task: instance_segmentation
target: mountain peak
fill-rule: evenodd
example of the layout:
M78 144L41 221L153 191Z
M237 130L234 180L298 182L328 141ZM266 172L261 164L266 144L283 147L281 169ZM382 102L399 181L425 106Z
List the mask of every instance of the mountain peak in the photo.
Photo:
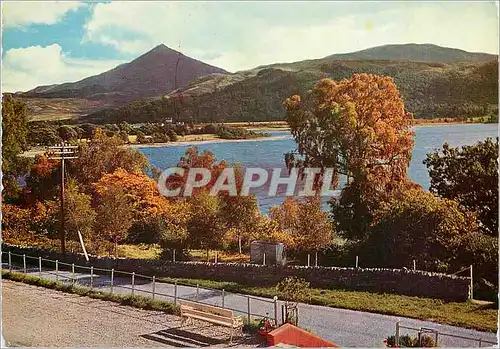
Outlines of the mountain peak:
M149 54L150 53L177 53L177 51L173 49L170 48L164 44L159 44L152 49L144 54L145 55Z

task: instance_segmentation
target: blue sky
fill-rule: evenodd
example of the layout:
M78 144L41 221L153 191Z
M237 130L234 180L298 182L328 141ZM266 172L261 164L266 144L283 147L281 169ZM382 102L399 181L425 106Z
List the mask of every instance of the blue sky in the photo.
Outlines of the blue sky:
M430 43L472 51L498 53L498 7L495 2L258 2L92 2L28 2L2 1L2 91L28 90L37 86L78 80L107 70L135 58L161 43L193 57L233 72L267 64L317 58L336 53L350 52L384 44L405 43Z

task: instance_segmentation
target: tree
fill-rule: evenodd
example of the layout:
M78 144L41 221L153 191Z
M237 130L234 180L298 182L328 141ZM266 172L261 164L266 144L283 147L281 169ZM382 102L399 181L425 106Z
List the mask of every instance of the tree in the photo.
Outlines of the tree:
M322 212L321 205L321 201L319 197L313 197L301 202L293 198L287 198L281 206L272 207L270 210L270 217L278 222L280 231L289 235L294 239L296 249L304 251L316 251L327 246L332 243L333 233L332 224L328 217L328 213Z
M90 142L81 144L78 150L78 158L72 161L68 166L73 177L77 180L83 191L89 193L93 183L98 182L103 175L114 172L116 169L121 168L130 172L144 171L149 169L149 163L145 155L138 151L122 147L122 141L117 137L108 137L103 133L101 129L96 129L93 137Z
M471 146L464 146L460 148L454 148L445 142L442 152L438 151L428 154L424 163L428 167L431 184L430 190L441 197L456 200L464 210L475 212L481 224L481 230L485 233L492 236L498 236L498 137L495 143L491 138Z
M78 134L76 130L72 127L67 125L63 125L59 127L58 132L60 138L65 141L69 141L74 140L78 138Z
M96 217L95 228L101 238L108 239L114 243L115 247L115 256L117 256L117 244L126 239L129 230L133 223L133 216L134 208L127 195L122 188L115 187L111 187L102 194L98 199L97 213Z
M65 191L65 227L70 234L67 236L71 239L78 241L78 237L77 232L80 231L85 242L88 243L92 250L97 250L95 247L99 246L99 242L94 241L93 236L93 226L95 222L96 213L91 206L91 196L80 192L76 181L70 179L67 183Z
M46 154L42 155L37 155L28 175L25 180L26 184L23 193L25 204L29 205L35 203L36 201L55 200L59 194L60 174L60 170L58 165L58 161L49 159Z
M340 225L338 232L345 236L357 238L364 237L371 222L370 214L380 202L387 201L394 193L408 186L407 172L414 140L414 133L410 128L412 121L412 115L405 112L402 98L392 78L378 76L371 74L355 74L350 78L338 82L328 79L321 80L303 101L297 94L284 102L287 121L297 145L297 150L285 157L286 167L311 167L323 169L331 168L333 172L332 185L337 188L341 174L345 176L347 183L342 191L340 199L332 202L332 213L336 222L339 213L347 209L351 216L348 223ZM304 159L295 159L295 153L301 155ZM352 227L351 222L363 222ZM317 182L321 183L321 176Z
M412 260L416 260L420 270L451 271L450 266L455 258L457 247L461 238L467 234L477 232L477 222L475 216L460 209L458 203L452 200L440 198L431 193L418 189L405 191L401 196L391 199L377 214L376 222L366 240L361 243L359 253L362 253L368 265L383 267L408 267L412 266Z
M30 122L29 126L28 137L29 144L32 145L52 146L63 142L55 126L47 123L48 122Z
M2 182L3 188L2 197L8 200L17 198L20 189L16 179L23 175L29 170L30 159L18 156L28 149L27 135L28 131L28 122L27 109L25 103L14 98L10 95L5 94L2 100Z
M190 198L191 212L187 226L187 229L189 233L189 241L192 246L206 250L218 248L223 244L225 235L225 226L219 212L219 208L220 202L219 197L210 195L208 193L204 192Z

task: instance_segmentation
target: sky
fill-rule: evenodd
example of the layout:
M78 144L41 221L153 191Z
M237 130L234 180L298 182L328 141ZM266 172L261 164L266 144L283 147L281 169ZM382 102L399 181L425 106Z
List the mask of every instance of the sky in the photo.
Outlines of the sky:
M37 86L74 81L106 71L122 63L130 61L162 43L189 56L232 72L253 68L260 65L320 58L331 54L351 52L385 44L429 43L471 51L498 54L498 2L364 2L231 2L227 1L211 2L110 1L106 2L2 1L2 92L26 91Z

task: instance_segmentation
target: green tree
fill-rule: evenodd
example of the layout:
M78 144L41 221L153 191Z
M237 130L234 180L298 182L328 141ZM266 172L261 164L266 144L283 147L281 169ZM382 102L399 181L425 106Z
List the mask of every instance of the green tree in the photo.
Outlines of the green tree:
M464 146L460 148L454 148L445 142L442 150L428 154L424 164L428 167L431 184L430 191L440 196L457 201L463 209L477 214L482 232L492 236L498 236L498 137L496 142L490 138L471 146Z
M377 213L377 219L367 239L362 242L359 253L363 255L364 262L368 265L383 267L412 267L412 260L416 260L420 270L457 271L450 268L456 256L456 248L459 244L460 239L467 234L477 232L477 222L474 216L461 210L457 202L447 199L440 198L431 193L418 189L414 189L403 193L398 197L394 198Z
M78 237L77 232L80 231L84 240L91 248L91 250L95 250L95 248L100 243L93 240L93 226L95 222L96 213L91 206L91 196L80 192L76 181L69 179L66 185L65 192L65 229L69 232L68 237L78 242Z
M189 234L189 240L192 245L191 246L207 250L219 248L224 243L225 230L225 226L219 213L220 201L219 197L210 195L204 191L190 198L191 210L191 215L188 222L187 227Z
M123 189L118 187L111 187L100 196L98 200L98 205L96 211L96 215L95 228L98 235L99 236L104 239L108 239L114 243L115 249L115 256L117 256L117 245L126 239L129 230L133 223L134 211L134 207Z
M70 141L74 140L78 138L78 134L76 130L72 127L67 125L63 125L59 127L58 132L60 138L65 141Z
M28 131L28 122L27 109L25 103L15 99L10 95L4 95L2 101L2 180L3 190L2 197L7 200L17 198L20 190L17 180L18 177L24 175L28 170L30 162L28 158L18 156L28 149L27 135Z

